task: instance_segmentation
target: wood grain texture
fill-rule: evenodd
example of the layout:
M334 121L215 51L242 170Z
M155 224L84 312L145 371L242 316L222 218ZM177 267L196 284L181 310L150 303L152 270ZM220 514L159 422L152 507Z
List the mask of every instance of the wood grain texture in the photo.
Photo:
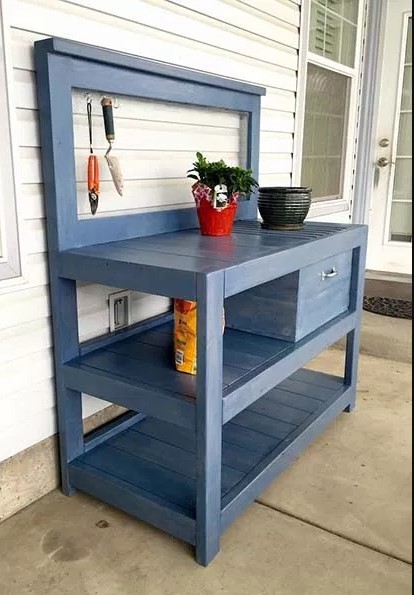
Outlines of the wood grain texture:
M345 369L345 382L350 388L352 396L350 403L345 410L352 413L356 406L357 383L361 329L362 308L365 282L365 270L367 247L367 242L365 241L359 247L354 249L352 262L353 266L351 285L351 306L355 309L357 318L355 326L347 335L346 346Z
M147 417L81 456L69 465L71 481L79 488L193 544L197 541L198 506L196 480L200 473L199 462L200 446L195 432ZM282 427L279 417L277 403L281 395L272 390L257 404L261 411L249 408L223 427L223 443L221 468L218 472L220 483L219 499L220 533L244 506L251 502L253 491L262 490L286 465L285 458L298 453L305 444L298 441L298 436L314 434L318 425L323 423L324 413L336 411L344 399L344 386L341 378L303 370L289 379L302 385L302 393L296 393L308 404L305 412L289 402L293 393L278 388L278 392L285 395L290 423ZM308 384L300 382L304 374L311 385L325 391L322 399L306 395ZM199 562L206 563L204 549L198 554ZM280 432L275 431L279 424Z
M59 256L59 271L62 276L124 287L130 287L137 290L195 300L195 290L192 275L223 270L225 274L225 296L229 297L246 289L260 285L308 266L317 265L329 255L335 256L360 245L364 237L364 226L355 226L315 223L307 223L301 232L267 232L261 229L258 221L239 221L231 236L219 238L201 236L197 229L161 234L146 238L129 239L64 251ZM180 295L171 286L176 275L182 276L182 290ZM92 222L98 224L103 219Z
M158 327L147 329L145 325L138 327L134 335L114 341L110 341L102 347L73 359L63 366L64 381L68 387L99 397L126 407L184 427L194 429L196 420L194 406L197 393L197 377L177 372L174 368L173 341L173 324L160 318ZM223 350L220 356L221 383L219 393L222 397L223 421L227 421L288 377L293 371L348 332L355 324L355 313L337 318L298 343L293 343L226 328L223 339ZM306 380L297 384L299 389L311 395ZM220 340L221 336L221 316L220 312ZM299 390L292 386L292 392Z
M196 388L196 457L197 479L196 514L196 553L197 561L206 567L219 551L221 530L220 516L221 512L221 493L223 482L221 469L222 451L222 427L223 419L222 396L223 374L223 332L224 278L223 272L217 272L207 276L199 274L197 278L197 365Z
M48 232L63 484L67 494L77 487L195 545L197 562L206 566L219 551L221 532L286 465L342 410L353 406L366 234L364 227L307 223L302 230L287 234L262 230L256 219L256 199L240 205L233 235L225 238L205 238L195 228L195 213L185 209L82 220L77 218L74 145L71 97L71 87L230 110L247 113L247 162L257 177L258 169L261 89L160 65L60 40L48 40L36 44L36 51ZM135 327L136 334L123 333L116 341L101 339L81 351L77 322L75 280L197 300L197 376L178 374L173 366L171 323ZM312 312L313 328L297 344L228 328L223 338L222 315L225 298L290 274L283 309L293 299ZM85 445L81 429L81 391L127 407L132 412L88 438ZM302 371L294 374L305 362L345 334L349 334L345 379ZM328 291L317 288L313 274L333 256L346 266L344 276ZM262 286L260 299L268 299L268 288ZM326 303L326 323L320 312ZM310 299L317 293L321 301Z
M182 209L79 220L77 214L77 205L72 104L71 88L95 90L109 94L123 94L147 99L230 110L247 114L248 119L247 138L247 163L253 170L254 177L258 178L258 159L260 124L260 95L265 93L265 89L197 73L184 73L181 69L140 60L133 56L127 56L63 40L50 39L35 42L36 59L41 73L42 64L46 65L51 84L50 88L62 104L59 110L53 100L47 118L55 123L53 129L54 143L52 153L46 154L47 149L43 148L44 157L47 161L52 160L57 174L54 178L55 193L51 196L56 216L57 245L59 250L184 229L196 226L195 209ZM237 215L238 219L252 218L256 212L257 201L254 194L250 201L240 204ZM92 69L86 67L89 63L78 57L94 60ZM39 111L42 117L43 105L39 100ZM50 185L45 184L46 200ZM60 77L59 72L64 72L66 76ZM40 76L39 85L44 84Z

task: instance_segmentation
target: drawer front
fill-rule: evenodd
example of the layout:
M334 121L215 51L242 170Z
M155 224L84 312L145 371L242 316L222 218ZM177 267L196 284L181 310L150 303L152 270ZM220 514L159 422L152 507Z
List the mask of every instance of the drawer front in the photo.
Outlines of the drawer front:
M297 320L297 328L296 341L312 332L322 325L348 310L350 302L350 291L352 267L352 250L325 259L300 271Z

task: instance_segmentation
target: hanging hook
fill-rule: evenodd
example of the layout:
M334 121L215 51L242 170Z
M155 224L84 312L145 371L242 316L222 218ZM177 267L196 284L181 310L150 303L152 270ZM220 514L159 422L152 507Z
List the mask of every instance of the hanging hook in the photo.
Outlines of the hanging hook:
M105 100L110 99L112 103L112 107L117 110L120 106L118 99L116 96L108 95L102 95L101 98L101 103L102 105L102 101Z

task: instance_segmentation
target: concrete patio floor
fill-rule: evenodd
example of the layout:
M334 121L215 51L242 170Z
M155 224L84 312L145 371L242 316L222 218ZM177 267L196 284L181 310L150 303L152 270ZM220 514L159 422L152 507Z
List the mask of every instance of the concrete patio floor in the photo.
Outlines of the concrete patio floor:
M191 548L161 532L89 497L79 494L67 499L56 490L0 525L0 593L6 595L73 595L215 595L219 593L231 595L404 595L411 592L411 365L362 354L361 359L358 408L353 414L343 414L246 512L224 535L220 554L206 570L196 565ZM343 363L343 352L332 348L311 363L311 367L338 374ZM102 519L107 522L107 527L96 526Z

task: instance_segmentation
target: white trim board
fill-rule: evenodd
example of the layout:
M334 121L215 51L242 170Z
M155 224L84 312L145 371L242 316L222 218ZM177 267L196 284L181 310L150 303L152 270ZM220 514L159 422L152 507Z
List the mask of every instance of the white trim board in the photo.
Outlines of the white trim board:
M7 19L6 3L0 3L0 107L2 114L0 121L0 136L2 144L2 153L0 161L0 287L14 282L22 275L21 252L19 241L19 221L16 200L17 181L16 176L16 147L13 141L14 136L13 105L11 78L12 69L11 56L10 30Z

